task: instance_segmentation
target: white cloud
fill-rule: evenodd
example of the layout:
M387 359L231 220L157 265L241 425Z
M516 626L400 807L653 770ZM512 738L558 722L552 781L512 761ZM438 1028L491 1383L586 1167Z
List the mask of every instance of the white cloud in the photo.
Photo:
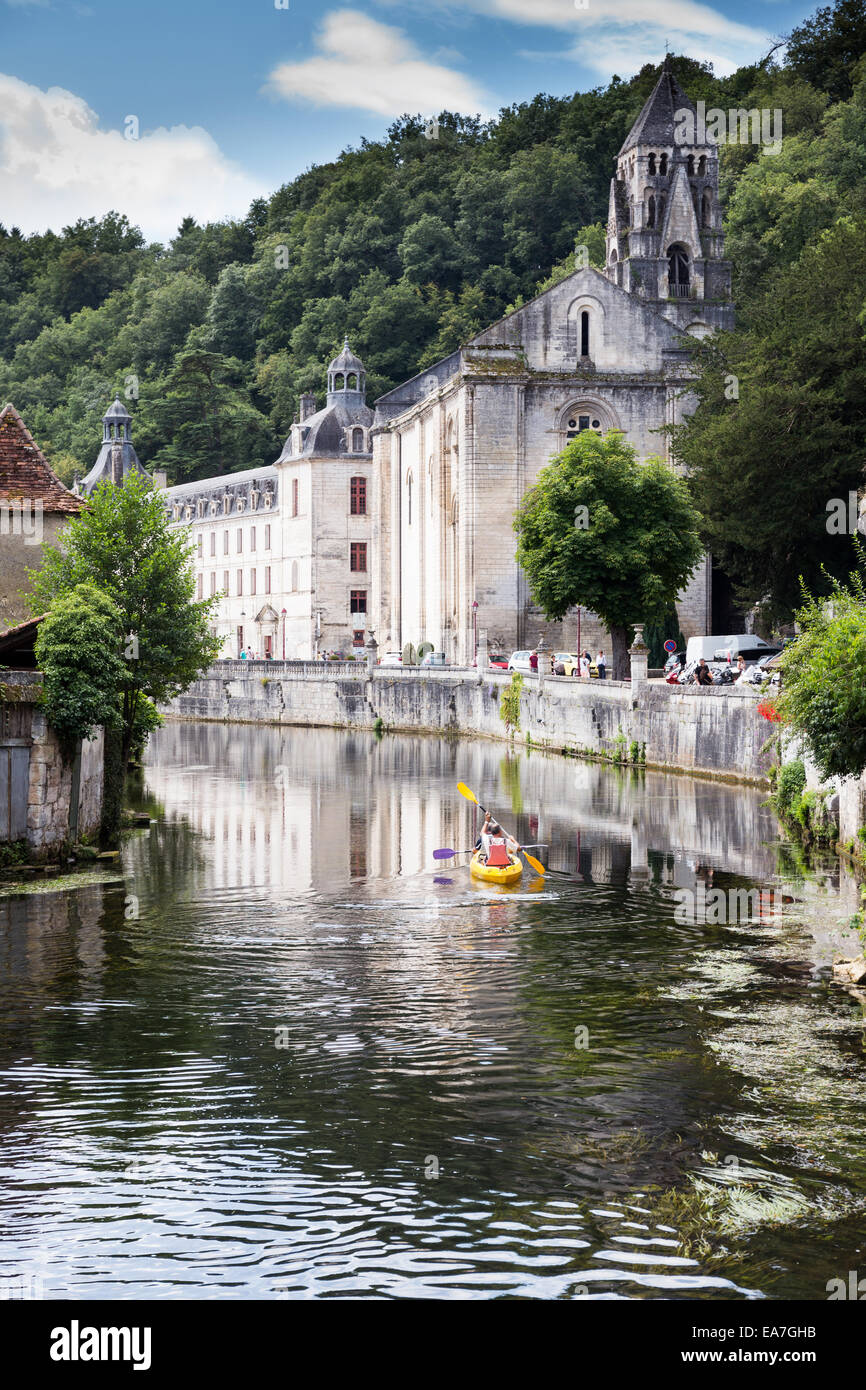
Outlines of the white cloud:
M147 238L168 240L187 213L202 221L245 213L251 200L265 191L224 156L206 129L182 126L143 131L138 139L128 140L120 130L100 130L97 114L77 95L57 86L44 91L11 76L0 74L0 183L3 189L2 220L6 226L19 225L25 232L60 227L82 217L97 217L114 208L141 226Z
M408 112L438 113L444 109L470 114L491 112L491 100L477 84L446 66L427 61L401 29L381 23L356 10L346 9L328 13L316 37L318 55L295 63L282 63L271 73L267 89L290 101L307 101L319 106L356 107L388 118Z
M644 62L659 62L666 40L672 49L714 63L715 70L723 75L743 63L752 62L767 51L773 39L767 30L735 22L724 13L698 0L595 0L587 0L586 8L578 9L575 0L460 0L461 10L525 26L556 29L573 35L577 41L572 49L563 49L563 56L569 56L605 76L617 71L624 75L637 71ZM424 0L424 7L452 13L455 0ZM389 10L397 0L377 0Z

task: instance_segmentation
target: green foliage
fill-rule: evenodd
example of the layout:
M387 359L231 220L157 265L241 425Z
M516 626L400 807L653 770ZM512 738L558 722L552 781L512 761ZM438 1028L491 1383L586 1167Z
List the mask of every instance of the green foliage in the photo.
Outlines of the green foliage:
M784 816L792 816L805 788L806 778L805 766L802 759L795 759L782 765L779 770L775 788L774 803L780 814Z
M31 573L31 602L34 612L65 613L64 605L81 585L94 588L119 616L119 633L123 640L118 664L108 666L117 718L107 722L103 836L111 841L119 832L124 775L135 741L153 725L154 707L182 692L217 656L220 644L208 625L217 599L195 600L191 552L186 534L170 530L163 498L134 473L121 488L101 483L84 511L67 527L63 551L45 547L41 569ZM76 640L74 628L62 626L69 643Z
M124 663L121 656L122 622L120 610L115 602L91 583L83 582L60 594L39 627L35 650L37 663L44 676L43 686L45 710L67 753L72 753L79 740L89 738L100 725L115 725L118 721L117 693L124 679Z
M824 7L792 31L788 43L787 62L813 85L826 91L835 99L843 99L850 94L856 65L866 50L866 6L862 0L837 0L835 6Z
M507 731L511 735L520 730L521 717L520 702L524 682L523 675L518 672L512 672L511 682L503 691L500 702L499 712L501 720L505 723Z
M615 431L602 438L587 429L571 442L542 472L520 506L514 524L519 537L517 557L529 581L533 598L551 620L559 620L573 607L581 604L599 615L610 630L614 646L614 678L623 678L628 624L662 620L699 559L698 521L684 482L657 458L640 464L633 448ZM586 507L587 528L574 524L578 507Z
M829 601L809 596L797 615L801 633L797 640L785 649L782 660L783 680L779 709L785 722L802 735L823 778L857 775L866 767L866 558L861 549L861 570L852 573L848 587L834 580Z
M368 390L373 397L421 370L503 315L508 305L571 272L576 242L590 246L590 264L601 266L610 177L618 149L659 74L649 63L632 80L561 98L544 95L504 109L490 123L440 112L438 139L424 138L425 121L410 115L395 123L382 141L362 141L327 164L311 167L266 200L256 200L246 217L201 225L187 216L169 246L148 246L119 213L29 238L0 226L0 398L14 401L53 462L60 461L65 477L91 468L100 437L100 415L131 372L140 378L134 437L144 462L167 468L171 483L248 467L277 457L304 389L322 390L324 367L347 333L368 367ZM719 80L707 65L682 56L674 60L677 74L690 94L723 107L745 95L759 74L753 67Z

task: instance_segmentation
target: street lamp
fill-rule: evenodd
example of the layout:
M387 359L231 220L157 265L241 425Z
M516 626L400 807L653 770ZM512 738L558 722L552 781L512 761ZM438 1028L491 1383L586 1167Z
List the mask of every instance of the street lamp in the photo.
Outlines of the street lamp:
M474 664L477 664L477 652L478 648L477 635L477 612L479 605L477 599L472 602L473 620L474 648Z
M284 606L281 611L282 625L282 659L284 662L286 658L285 653L285 635L287 612L287 610Z

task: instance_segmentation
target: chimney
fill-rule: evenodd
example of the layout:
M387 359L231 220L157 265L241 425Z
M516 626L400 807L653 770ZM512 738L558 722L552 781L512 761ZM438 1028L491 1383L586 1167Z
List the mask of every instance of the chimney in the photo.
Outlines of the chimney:
M299 403L300 417L301 422L316 412L316 397L314 393L310 392L306 392L301 394Z
M164 490L167 486L167 472L160 470L155 470L152 475L153 484L154 490Z

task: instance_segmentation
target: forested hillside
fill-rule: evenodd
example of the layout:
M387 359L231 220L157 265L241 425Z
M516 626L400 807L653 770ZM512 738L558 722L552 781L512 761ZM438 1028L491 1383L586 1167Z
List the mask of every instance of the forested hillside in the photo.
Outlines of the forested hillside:
M490 125L442 114L436 139L425 137L423 121L406 117L391 128L387 142L363 142L326 166L314 167L251 208L246 220L201 226L186 218L170 246L147 245L119 210L99 223L81 222L60 232L23 238L13 229L0 231L0 398L13 401L64 477L91 464L101 435L100 418L107 401L135 374L141 395L133 408L137 446L148 466L166 466L173 481L254 465L278 453L304 389L323 390L323 369L347 332L368 367L371 399L450 350L536 287L571 252L583 228L606 218L609 184L618 149L658 76L649 66L633 81L562 99L544 96L505 111ZM690 95L739 100L755 82L753 69L722 85L694 61L679 58L676 69Z
M169 246L148 245L119 209L105 219L31 237L0 227L0 399L13 401L64 479L91 466L98 446L102 411L115 393L129 387L137 448L147 467L167 467L172 482L253 466L276 457L305 388L322 394L324 367L347 333L368 367L370 399L445 354L512 305L571 268L574 242L585 240L598 255L616 153L659 73L646 66L635 79L565 98L541 95L485 124L444 113L432 139L419 118L404 117L381 142L363 141L328 165L312 168L251 208L245 220L200 226L188 217ZM865 0L842 0L796 30L782 65L771 58L722 80L692 58L675 57L673 69L691 97L711 105L782 108L785 143L777 156L746 145L722 149L722 189L739 327L706 353L699 411L677 444L693 471L707 539L751 602L764 597L781 613L796 596L798 565L813 579L822 560L841 573L849 561L826 543L825 499L862 482L866 388L863 347L866 306L866 19ZM730 401L723 384L732 372L739 378L739 399Z

